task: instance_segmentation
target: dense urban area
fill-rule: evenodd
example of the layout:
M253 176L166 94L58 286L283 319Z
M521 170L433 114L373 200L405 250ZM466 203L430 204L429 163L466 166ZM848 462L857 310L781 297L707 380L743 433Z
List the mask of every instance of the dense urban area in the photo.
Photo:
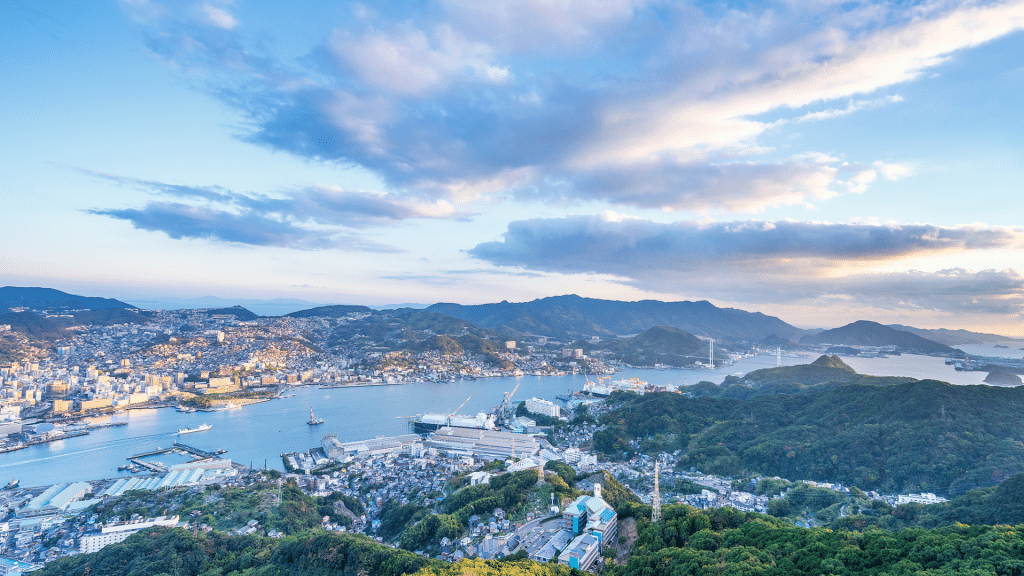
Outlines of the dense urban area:
M76 324L74 314L15 308L7 315L36 314L39 332L14 334L10 325L0 326L21 355L0 365L0 451L9 452L90 433L99 425L93 417L139 408L187 411L218 411L275 401L300 386L334 387L396 385L505 376L584 374L585 389L553 398L504 398L490 415L422 415L409 434L344 442L327 433L319 447L280 456L285 472L248 467L189 445L185 429L170 449L180 462L168 466L141 455L131 458L122 477L42 486L21 486L15 477L0 493L0 559L7 574L31 571L60 558L95 552L150 527L180 527L189 531L284 538L312 530L364 535L381 544L439 560L522 558L599 572L607 564L624 565L639 537L638 521L655 523L681 503L697 510L729 509L772 516L799 527L851 527L843 522L877 522L914 507L946 503L948 498L929 492L862 490L833 472L832 481L751 472L749 466L730 474L721 457L688 453L663 434L677 424L665 419L665 429L643 434L632 429L632 411L648 395L664 407L680 397L715 403L715 397L755 400L797 372L802 386L841 381L869 382L831 355L783 374L764 370L757 381L733 377L721 386L705 383L685 389L653 386L634 378L615 381L611 374L627 364L615 348L600 349L601 337L559 340L514 332L486 331L452 318L412 311L397 315L361 310L332 309L318 314L263 318L242 309L121 312L104 322ZM717 360L710 337L688 361L691 366L722 366L755 351L737 346L720 347ZM862 346L859 353L896 353L893 346ZM827 351L826 346L802 346L799 354ZM786 446L787 458L799 463L796 449ZM645 418L654 419L657 408L645 407ZM905 378L884 382L895 386L914 380Z

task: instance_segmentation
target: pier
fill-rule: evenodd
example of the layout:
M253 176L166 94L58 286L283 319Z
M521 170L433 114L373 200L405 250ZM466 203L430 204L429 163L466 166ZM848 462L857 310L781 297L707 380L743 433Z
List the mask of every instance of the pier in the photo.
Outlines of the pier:
M127 460L138 466L149 470L156 473L164 473L168 472L168 468L164 466L143 460L144 458L179 451L185 452L196 458L193 462L201 460L212 459L225 452L225 450L219 450L212 453L175 441L171 447L163 448L148 452L127 457Z

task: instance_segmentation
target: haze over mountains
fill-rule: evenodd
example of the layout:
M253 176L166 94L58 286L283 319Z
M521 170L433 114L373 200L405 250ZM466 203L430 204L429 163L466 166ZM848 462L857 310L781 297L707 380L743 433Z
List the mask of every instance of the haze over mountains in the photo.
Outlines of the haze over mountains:
M747 346L794 348L799 346L829 344L844 346L895 346L900 351L930 354L952 354L951 345L1010 339L998 335L946 329L930 330L898 325L888 326L865 320L828 330L803 330L767 314L717 306L706 301L667 302L652 300L628 302L563 295L517 303L503 302L475 305L437 303L420 310L421 314L455 318L497 334L545 336L567 341L582 339L645 336L630 343L631 350L642 341L650 349L653 334L671 338L675 343L658 354L680 355L683 348L695 348L699 338ZM110 298L80 296L48 288L0 287L0 308L22 307L74 315L70 318L41 323L55 329L68 323L97 324L144 322L147 315L133 305ZM298 318L315 316L337 318L353 312L401 314L413 308L382 310L360 305L328 305L290 312L283 315ZM209 314L230 314L241 320L250 320L260 316L244 307L236 306L208 309ZM12 315L5 323L39 332L41 319ZM650 330L669 326L672 330Z
M99 310L116 308L135 309L135 306L114 299L73 295L55 289L35 287L18 287L6 286L0 288L0 309L23 307L35 309L68 310Z
M696 335L741 342L755 342L773 334L788 338L798 337L806 332L775 317L731 308L719 308L707 301L689 302L666 302L651 300L628 302L587 298L574 295L566 295L539 299L523 303L502 302L493 304L469 305L442 303L431 305L426 310L463 319L485 328L497 328L504 327L521 332L562 337L634 335L656 326L672 326Z

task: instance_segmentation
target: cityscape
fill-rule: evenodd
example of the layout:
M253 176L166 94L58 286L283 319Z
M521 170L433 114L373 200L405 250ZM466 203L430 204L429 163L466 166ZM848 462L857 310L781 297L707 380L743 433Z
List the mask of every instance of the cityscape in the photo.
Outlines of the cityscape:
M0 216L0 576L757 576L1022 575L1024 548L1024 195L1024 0L698 2L686 0L453 0L268 3L249 0L60 0L0 4L3 92Z

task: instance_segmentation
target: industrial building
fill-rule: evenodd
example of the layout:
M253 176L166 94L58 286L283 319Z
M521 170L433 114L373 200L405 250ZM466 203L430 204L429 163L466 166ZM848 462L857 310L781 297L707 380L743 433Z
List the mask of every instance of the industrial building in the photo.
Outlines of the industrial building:
M25 517L45 515L66 511L70 505L92 491L92 485L86 482L77 482L71 484L65 483L52 486L34 498L19 511L19 516Z
M536 456L541 450L540 442L533 436L500 431L450 427L444 427L437 430L431 437L424 441L424 446L452 456L468 456L488 460L504 460L511 457L524 458Z
M378 437L373 439L348 442L340 442L334 434L329 434L322 439L322 447L328 458L333 459L343 459L348 456L363 457L389 453L400 454L404 453L414 456L421 456L423 448L422 437L417 434L409 434L387 437Z

